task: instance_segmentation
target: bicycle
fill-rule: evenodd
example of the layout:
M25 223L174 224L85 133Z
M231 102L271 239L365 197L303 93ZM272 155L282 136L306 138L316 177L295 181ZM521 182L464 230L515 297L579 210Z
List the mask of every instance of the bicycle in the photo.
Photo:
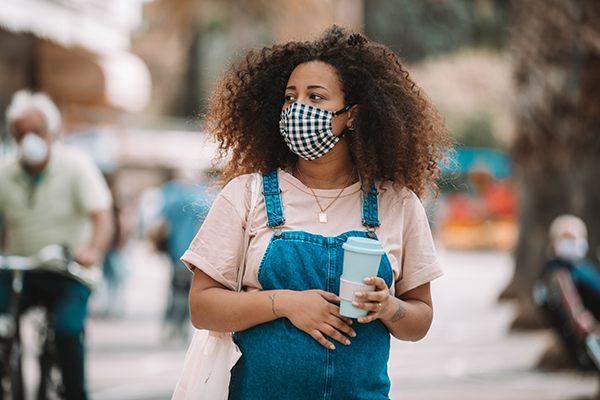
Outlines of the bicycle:
M595 317L583 304L582 300L572 280L570 272L564 266L546 272L543 278L537 281L534 285L532 292L534 302L540 309L559 335L570 355L577 365L584 369L594 369L600 373L600 335L595 331L594 324Z
M19 302L23 287L24 274L28 271L49 271L71 277L91 288L97 287L101 280L101 272L99 268L86 268L74 261L71 252L66 247L58 245L51 245L43 248L35 255L30 257L12 256L0 256L0 271L5 270L12 274L12 286L10 307L8 313L0 314L0 400L24 400L24 384L22 366L23 347L21 340ZM58 360L53 327L51 322L53 318L51 308L42 300L43 317L37 329L37 341L40 350L38 357L40 368L40 379L37 396L37 400L60 400L64 398L64 386L62 380L62 373Z

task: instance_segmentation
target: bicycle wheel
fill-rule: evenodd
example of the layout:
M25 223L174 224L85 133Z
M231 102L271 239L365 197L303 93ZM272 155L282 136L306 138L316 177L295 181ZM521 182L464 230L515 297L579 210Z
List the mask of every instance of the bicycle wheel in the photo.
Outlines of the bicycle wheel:
M20 343L14 340L0 342L0 400L24 400L24 392L22 374L21 355L22 353Z
M38 392L38 400L64 400L64 386L62 372L58 360L55 345L53 341L53 335L46 332L42 353L40 356L40 384Z

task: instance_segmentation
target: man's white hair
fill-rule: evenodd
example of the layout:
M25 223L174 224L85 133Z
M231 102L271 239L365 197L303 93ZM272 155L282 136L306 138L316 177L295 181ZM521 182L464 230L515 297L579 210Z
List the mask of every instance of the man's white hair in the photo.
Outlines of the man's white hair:
M586 239L587 241L587 230L586 225L582 219L576 216L569 214L564 214L554 219L549 230L549 239L552 241L566 234L574 237Z
M6 120L8 132L13 133L13 123L23 117L33 109L37 110L45 117L48 133L54 136L58 134L61 123L61 118L60 111L51 99L45 94L40 92L34 93L28 90L24 89L13 94L10 105L6 108Z

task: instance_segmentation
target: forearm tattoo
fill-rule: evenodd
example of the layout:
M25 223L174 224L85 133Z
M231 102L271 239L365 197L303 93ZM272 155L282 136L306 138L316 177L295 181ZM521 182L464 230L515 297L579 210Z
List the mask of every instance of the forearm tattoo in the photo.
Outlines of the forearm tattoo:
M275 297L277 293L277 291L275 291L272 296L269 296L270 301L271 300L272 310L273 314L277 317L275 318L279 318L280 317L276 314L274 306L275 301Z
M398 308L394 314L391 319L392 324L393 323L397 322L405 317L406 312L405 308L402 303L399 299L395 299L398 304Z

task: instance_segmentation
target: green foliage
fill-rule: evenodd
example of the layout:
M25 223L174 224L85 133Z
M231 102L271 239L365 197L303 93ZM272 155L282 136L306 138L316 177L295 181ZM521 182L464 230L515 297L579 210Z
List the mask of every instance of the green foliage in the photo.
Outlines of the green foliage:
M370 0L365 2L365 33L372 39L387 45L407 62L417 62L430 56L454 52L464 46L483 46L495 48L502 47L507 24L508 12L508 0L492 0L475 2L471 0Z
M498 149L503 149L503 146L494 134L494 130L492 124L492 117L486 114L481 114L472 119L462 121L452 130L452 134L459 144L466 147L472 147Z

